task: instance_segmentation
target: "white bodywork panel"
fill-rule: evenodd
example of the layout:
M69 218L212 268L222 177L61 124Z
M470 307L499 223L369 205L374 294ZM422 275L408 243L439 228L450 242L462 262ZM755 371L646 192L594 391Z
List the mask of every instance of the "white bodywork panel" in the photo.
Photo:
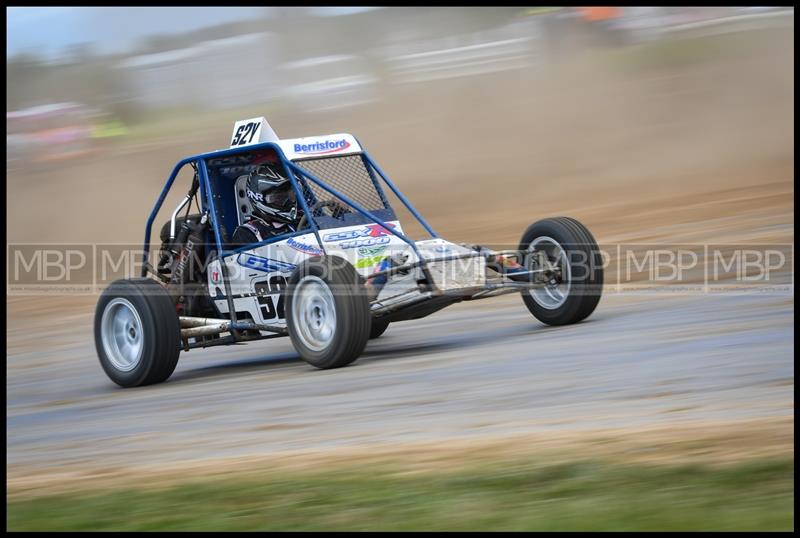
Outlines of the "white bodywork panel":
M294 268L310 257L323 254L314 233L308 233L225 256L234 304L237 312L248 312L256 324L285 325L284 307L282 293ZM349 261L364 278L369 278L385 257L390 256L399 262L411 263L419 260L409 245L380 225L374 223L331 229L319 230L327 255L341 257ZM433 262L428 265L438 288L448 290L481 287L485 281L485 265L481 256L467 259ZM417 289L417 281L423 277L421 269L416 267L405 274L392 275L377 297L379 303L397 295L406 294ZM429 260L472 252L467 248L439 238L415 242L422 256ZM210 296L223 316L229 312L219 262L214 260L207 271ZM390 221L385 224L402 234L402 229L398 221Z
M308 258L324 254L312 232L225 256L236 312L247 311L256 323L285 325L282 292L293 269ZM395 252L408 246L404 242L377 224L367 224L340 228L321 230L320 234L328 254L343 257L353 264L361 275L368 277L383 257L377 254ZM225 314L229 313L219 262L215 261L209 265L208 276L209 294L220 313ZM402 233L398 220L386 223ZM259 297L237 297L258 292Z

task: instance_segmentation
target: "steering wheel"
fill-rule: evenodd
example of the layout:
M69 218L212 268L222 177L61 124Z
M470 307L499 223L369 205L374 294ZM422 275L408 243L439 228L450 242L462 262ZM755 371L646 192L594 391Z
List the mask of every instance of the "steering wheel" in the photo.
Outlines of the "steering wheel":
M310 209L311 214L315 216L322 216L324 208L327 208L332 218L340 218L341 215L351 211L348 207L335 200L325 200L323 201L319 201L312 205ZM302 229L308 222L308 215L303 215L297 227L298 230Z

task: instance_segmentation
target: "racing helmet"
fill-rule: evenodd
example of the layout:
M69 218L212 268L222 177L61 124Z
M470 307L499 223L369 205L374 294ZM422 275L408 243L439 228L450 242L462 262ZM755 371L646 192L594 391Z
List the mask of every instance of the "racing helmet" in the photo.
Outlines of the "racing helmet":
M246 186L246 194L252 206L254 215L268 222L276 221L288 223L293 223L297 216L295 193L289 180L281 175L273 166L265 165L260 165L249 174Z

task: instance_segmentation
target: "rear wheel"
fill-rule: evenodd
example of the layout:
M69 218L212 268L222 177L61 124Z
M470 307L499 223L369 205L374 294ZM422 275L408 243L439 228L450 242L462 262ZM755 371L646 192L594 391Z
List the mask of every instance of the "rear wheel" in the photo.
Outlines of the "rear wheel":
M546 270L547 282L536 288L522 292L523 301L532 314L539 320L550 325L561 325L579 322L589 316L595 309L600 300L603 282L602 260L596 241L587 228L573 218L559 217L539 221L531 225L523 235L519 248L527 251L526 264L529 270Z
M287 328L295 349L306 362L318 368L326 369L344 366L356 360L363 351L370 336L371 318L367 293L355 269L344 259L333 257L314 257L296 268L290 277L286 289L285 307Z
M102 367L110 379L122 387L133 387L163 382L173 373L178 361L180 350L180 326L175 307L166 290L152 279L115 280L103 293L97 304L94 327L96 349Z
M370 334L369 338L374 339L379 338L387 329L389 325L389 322L378 319L372 319L371 326Z

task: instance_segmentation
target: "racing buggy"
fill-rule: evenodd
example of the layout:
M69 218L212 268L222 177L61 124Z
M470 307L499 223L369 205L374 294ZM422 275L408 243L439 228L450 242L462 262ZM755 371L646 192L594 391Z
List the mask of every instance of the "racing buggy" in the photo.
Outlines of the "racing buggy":
M455 303L519 292L525 305L535 318L548 325L575 324L591 314L600 300L603 281L602 259L594 237L581 223L569 217L547 218L528 226L515 250L494 250L478 245L451 242L440 238L352 135L344 134L280 140L263 117L236 122L230 148L188 157L176 163L146 223L140 277L113 281L99 297L94 322L95 343L101 365L112 381L125 388L167 381L175 368L181 351L288 336L300 357L315 367L325 369L346 366L358 358L370 339L379 337L394 322L422 318ZM231 232L249 224L261 195L251 190L248 181L255 170L266 171L290 185L294 205L281 232L243 245ZM179 172L186 167L192 180L187 193L160 230L160 250L150 252L151 227ZM405 233L389 199L398 200L430 237L413 241Z

